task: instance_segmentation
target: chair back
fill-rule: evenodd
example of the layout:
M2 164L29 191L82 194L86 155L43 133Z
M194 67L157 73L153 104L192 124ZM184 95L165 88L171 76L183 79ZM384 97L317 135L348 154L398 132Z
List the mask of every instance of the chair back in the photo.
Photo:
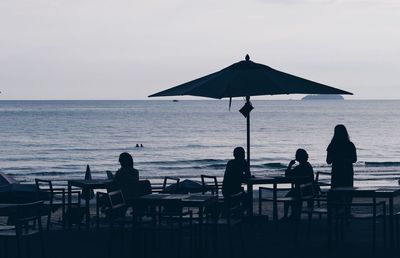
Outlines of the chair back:
M331 184L331 173L327 172L320 172L320 171L316 173L315 179L315 183L316 183L320 186L330 186ZM321 176L328 177L328 182L325 182L321 180Z
M218 195L218 184L217 177L215 176L201 175L202 188L202 192L203 194L206 192L210 191L212 193L210 194L214 194Z
M116 191L109 192L107 193L109 205L109 210L113 218L126 216L125 215L126 209L126 205L125 200L123 194L121 190L114 190Z
M299 190L301 199L312 199L315 195L314 188L314 184L313 182L309 182L309 183L302 184L299 186Z
M137 196L141 196L145 195L150 194L152 193L152 189L151 182L148 180L139 180L137 184L136 191L135 195Z
M46 193L46 195L51 204L53 203L54 199L54 189L51 180L39 179L35 178L35 182L36 186L38 192Z
M43 211L43 201L37 201L35 202L19 204L18 204L9 215L10 222L15 225L15 227L17 234L21 234L21 230L26 229L28 229L30 221L34 223L34 225L37 223L40 232L42 229L41 218Z
M149 180L140 180L137 182L137 186L135 192L136 197L147 195L152 193L152 188L151 184ZM128 204L133 204L133 207L134 213L140 217L141 216L150 213L152 206L147 204L143 203L142 203L133 202Z
M125 200L123 194L121 190L115 190L117 191L110 192L109 191L108 196L110 207L112 209L117 209L121 207L126 205Z
M232 218L241 218L244 216L244 212L246 209L246 198L245 200L246 194L242 191L240 192L229 196L225 196L225 212L224 212L227 217L229 223Z
M171 177L168 176L164 177L164 178L162 190L162 192L165 192L167 189L167 187L173 184L177 185L176 186L176 189L172 189L174 190L178 190L179 189L179 185L180 179L176 177ZM172 181L172 183L168 183L170 182Z
M15 220L19 222L24 223L36 220L40 218L42 213L43 207L43 201L36 201L38 202L26 203L17 205Z

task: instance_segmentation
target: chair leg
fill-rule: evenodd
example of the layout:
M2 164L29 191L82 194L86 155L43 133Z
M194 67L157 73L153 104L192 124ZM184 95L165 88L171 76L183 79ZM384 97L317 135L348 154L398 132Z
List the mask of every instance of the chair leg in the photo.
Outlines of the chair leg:
M346 214L346 217L341 219L341 223L340 227L341 229L340 233L341 231L340 237L342 242L346 241L345 240L345 236L346 236L345 234L346 226L348 222L349 219Z
M400 230L399 225L400 227L399 223L400 225L399 221L399 217L400 216L396 215L395 220L396 227L396 231L397 243L396 244L398 248L400 245Z
M339 227L341 226L340 224L341 218L336 218L335 221L335 236L336 244L339 244L340 238L340 231L343 230Z
M183 233L183 229L182 220L181 218L179 222L178 241L178 250L177 248L178 256L176 257L180 258L182 253L182 252L181 248L182 250Z
M112 251L113 247L113 243L114 233L113 235L114 230L112 226L110 224L110 227L108 231L109 231L108 234L108 257L111 258L113 257Z
M388 247L387 246L387 227L386 214L386 210L384 210L383 221L383 232L384 248Z
M218 251L218 242L219 244L218 239L218 226L216 223L214 226L214 232L215 240L214 245L215 253L219 252Z
M375 253L376 245L376 218L374 215L372 222L373 220L373 250Z
M29 237L26 237L25 241L26 251L27 256L25 257L30 258L31 249L31 245Z
M233 233L231 229L231 226L229 225L227 225L228 229L228 234L229 234L228 238L229 242L230 256L232 258L233 258L234 253L233 250L233 242L232 233Z
M44 241L43 233L41 231L39 234L39 243L41 255L42 258L45 258L46 256L45 250Z
M307 237L310 238L311 234L311 228L312 218L312 214L310 211L308 214L308 218L307 233ZM320 213L319 215L321 215Z
M297 214L293 221L295 230L294 228L293 243L294 248L297 244L299 231L300 224L301 222L301 215L297 216Z
M8 242L7 238L4 238L4 249L3 254L4 252L4 257L8 257Z
M21 246L22 248L21 244L21 240L22 240L20 236L17 236L16 240L17 250L17 257L19 258L23 257L21 255Z
M247 252L246 245L244 242L245 242L245 238L243 236L244 234L243 229L243 225L241 222L239 225L239 237L241 248L241 257L246 257Z
M51 210L50 208L48 214L47 218L47 222L46 229L49 230L50 230L51 220Z
M124 238L125 240L125 229L124 225L120 225L121 235L120 233L121 237L121 253L122 251L121 257L124 253L125 243Z

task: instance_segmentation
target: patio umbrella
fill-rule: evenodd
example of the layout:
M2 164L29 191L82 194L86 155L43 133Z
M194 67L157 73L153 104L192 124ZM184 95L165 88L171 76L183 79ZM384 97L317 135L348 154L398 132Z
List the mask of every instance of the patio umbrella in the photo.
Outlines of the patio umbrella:
M250 113L253 108L250 102L250 96L267 95L292 94L347 94L352 95L352 93L295 76L274 69L265 65L250 61L249 55L246 55L245 60L233 64L219 71L151 95L149 97L189 95L213 98L217 99L239 97L246 97L246 103L240 111L247 119L247 160L250 167Z

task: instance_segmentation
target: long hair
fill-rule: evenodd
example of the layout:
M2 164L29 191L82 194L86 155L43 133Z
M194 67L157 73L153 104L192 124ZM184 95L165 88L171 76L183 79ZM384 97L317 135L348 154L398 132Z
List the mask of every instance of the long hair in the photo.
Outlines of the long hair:
M331 141L331 144L339 143L343 143L350 142L350 138L346 128L343 124L337 124L334 129L334 133L333 137Z
M125 152L123 153L121 153L119 157L119 161L121 165L122 168L132 168L133 166L133 159L132 157L129 153Z
M296 156L296 160L297 158L299 162L301 161L305 162L307 161L309 157L307 152L306 151L306 150L300 148L298 149L297 150L295 156Z

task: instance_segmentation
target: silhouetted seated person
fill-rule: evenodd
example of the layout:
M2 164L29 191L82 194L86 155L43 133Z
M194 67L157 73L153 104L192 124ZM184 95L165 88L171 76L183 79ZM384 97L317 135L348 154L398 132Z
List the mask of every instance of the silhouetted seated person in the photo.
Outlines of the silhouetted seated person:
M303 182L304 184L309 183L314 183L314 174L313 169L311 165L308 161L308 153L303 149L297 149L295 156L295 160L291 160L285 172L285 177L303 177L305 178ZM286 196L289 197L294 197L299 199L290 204L285 202L284 207L284 215L283 219L288 219L288 212L290 205L292 210L289 218L293 219L300 216L301 210L301 205L300 194L297 189L291 189ZM298 160L299 164L293 168L292 167ZM314 191L311 188L310 191Z
M225 198L232 195L240 192L243 190L242 183L247 181L251 177L247 162L245 159L245 150L241 147L236 147L233 152L234 159L228 161L224 175L223 183L222 188L222 193Z
M121 168L117 171L113 179L113 188L117 188L121 189L123 195L126 202L128 203L139 194L137 194L138 190L139 172L134 168L134 164L132 156L128 153L125 152L120 154L119 159L120 165L121 163Z

